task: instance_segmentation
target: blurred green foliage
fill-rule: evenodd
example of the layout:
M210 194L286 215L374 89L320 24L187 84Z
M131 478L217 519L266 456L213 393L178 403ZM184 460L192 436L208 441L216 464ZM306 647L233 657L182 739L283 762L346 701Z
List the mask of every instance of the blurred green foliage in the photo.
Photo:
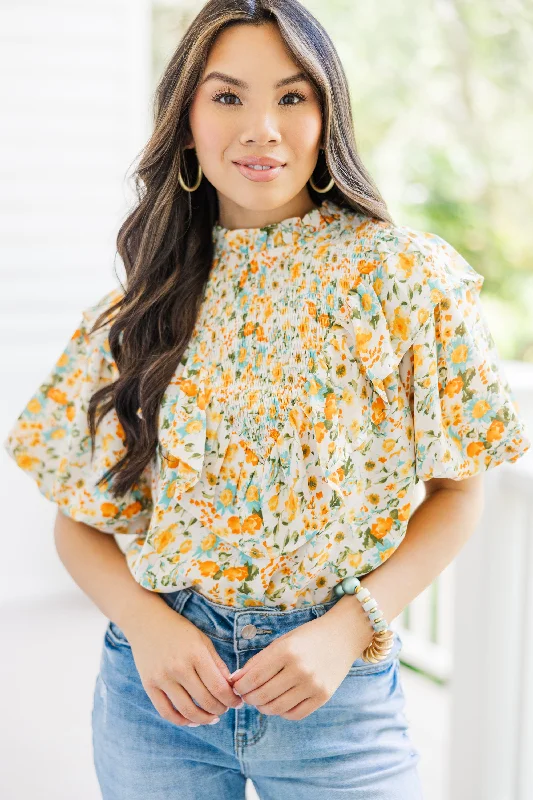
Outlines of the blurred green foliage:
M485 277L482 298L498 349L503 357L533 362L533 165L531 154L533 137L532 97L533 93L533 5L527 0L410 0L408 4L385 0L370 3L359 0L307 0L305 4L324 26L338 50L350 83L357 146L397 223L436 233L446 239ZM183 31L204 4L195 0L184 1L153 5L153 82L154 88Z

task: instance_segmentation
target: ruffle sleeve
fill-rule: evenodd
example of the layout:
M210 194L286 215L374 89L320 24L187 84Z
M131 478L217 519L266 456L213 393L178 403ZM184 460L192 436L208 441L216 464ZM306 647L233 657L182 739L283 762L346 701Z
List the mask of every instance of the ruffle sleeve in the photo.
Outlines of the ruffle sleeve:
M388 387L394 393L394 379L401 379L407 388L413 426L416 479L447 478L459 480L494 467L505 461L514 462L530 448L531 441L503 367L486 318L480 295L484 279L453 246L439 236L401 227L392 231L380 230L376 243L377 262L362 278L349 298L360 337L359 357L363 368L386 403L389 399Z
M118 370L110 352L108 338L110 319L98 330L91 334L92 325L105 308L114 304L122 293L114 288L96 304L82 312L81 320L52 369L28 401L10 430L4 442L4 448L20 468L32 478L43 495L57 504L61 511L72 518L105 532L117 534L145 534L148 528L152 511L152 466L147 467L138 483L119 499L112 496L107 483L97 484L103 474L125 454L124 433L114 409L105 416L97 427L94 455L91 459L91 443L87 418L89 400L96 390L117 379Z

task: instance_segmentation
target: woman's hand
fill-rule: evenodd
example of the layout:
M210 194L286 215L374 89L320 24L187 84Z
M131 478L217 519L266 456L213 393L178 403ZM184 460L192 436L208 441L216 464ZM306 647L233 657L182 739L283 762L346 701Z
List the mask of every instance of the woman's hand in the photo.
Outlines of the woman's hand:
M322 705L331 697L347 674L354 660L359 657L373 638L373 630L363 615L359 618L355 617L351 626L346 627L346 616L334 613L335 606L322 616L304 624L281 636L249 659L245 666L232 674L233 689L238 692L246 703L253 705L263 714L274 714L286 719L297 720L303 719Z
M152 607L149 619L138 618L128 625L127 636L143 686L155 708L163 718L177 725L211 724L218 715L227 711L229 707L238 707L242 702L229 683L229 669L216 650L210 638L191 622L164 605L155 615ZM195 705L193 698L200 706Z

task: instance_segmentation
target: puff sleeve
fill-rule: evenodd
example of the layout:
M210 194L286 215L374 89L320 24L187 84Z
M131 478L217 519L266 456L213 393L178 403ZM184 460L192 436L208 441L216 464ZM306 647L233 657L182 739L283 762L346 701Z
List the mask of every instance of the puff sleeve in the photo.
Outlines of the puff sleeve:
M87 411L90 398L97 389L117 379L118 371L109 349L108 332L111 321L93 333L88 333L105 306L114 304L120 298L120 290L112 289L95 305L83 311L80 322L52 369L28 401L13 425L4 442L4 448L19 467L33 479L44 496L57 504L61 511L75 520L83 522L104 532L119 534L146 534L152 511L152 467L146 468L138 483L119 499L112 496L107 483L96 484L106 470L116 463L125 453L123 429L113 408L97 426L94 457L91 459L91 444L87 419Z
M401 375L409 376L411 409L414 429L416 479L447 478L458 480L469 477L507 461L514 462L531 447L529 434L522 419L487 322L480 295L484 279L453 246L437 235L418 234L408 238L401 257L411 270L411 291L403 295L405 310L413 325L412 337L400 368Z

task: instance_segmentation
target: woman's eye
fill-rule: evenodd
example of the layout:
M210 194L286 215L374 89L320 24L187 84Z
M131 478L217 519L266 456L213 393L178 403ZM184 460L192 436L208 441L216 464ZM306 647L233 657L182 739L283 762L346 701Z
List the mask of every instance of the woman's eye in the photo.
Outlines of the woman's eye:
M214 95L212 99L216 102L218 102L222 105L234 105L235 103L223 101L221 100L228 97L234 98L240 102L240 98L233 92L228 91L224 91L218 93ZM298 98L298 102L282 103L282 105L297 105L306 99L304 95L297 91L288 93L283 96L282 100L288 97L294 97Z
M292 92L285 94L283 100L285 97L289 97L292 96L298 98L298 103L289 103L289 105L298 105L298 104L306 99L304 95L299 92L294 91L296 92Z
M234 93L230 92L223 92L216 94L213 96L213 100L217 102L221 102L221 104L224 105L231 105L232 103L222 102L222 98L231 97L235 97L233 98L240 99Z

